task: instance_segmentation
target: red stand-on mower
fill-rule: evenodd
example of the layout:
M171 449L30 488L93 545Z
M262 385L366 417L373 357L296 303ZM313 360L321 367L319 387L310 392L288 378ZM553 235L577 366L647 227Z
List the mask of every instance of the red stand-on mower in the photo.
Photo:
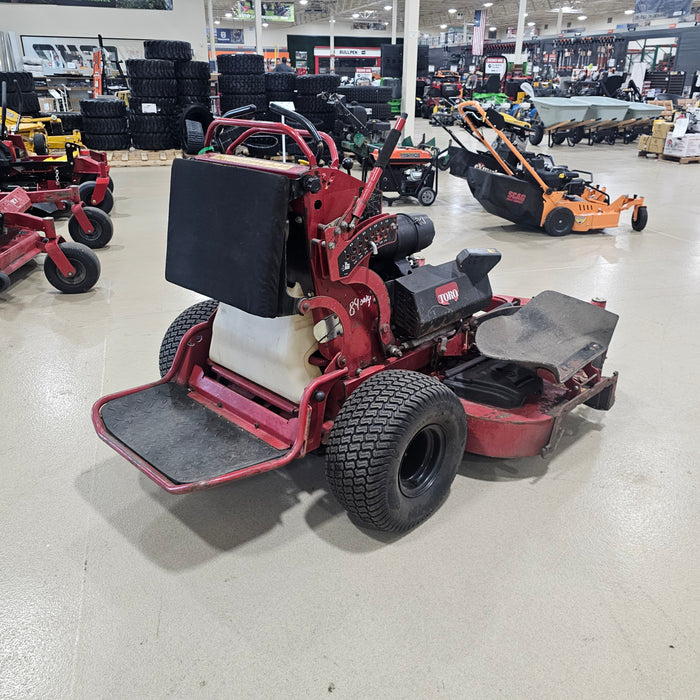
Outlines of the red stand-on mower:
M327 479L333 494L361 524L382 530L405 531L428 517L446 497L465 451L505 458L549 453L560 438L563 417L580 403L605 411L613 405L617 375L603 377L602 366L618 317L601 307L549 290L529 299L492 294L488 273L501 258L496 249L467 249L441 265L418 265L411 255L431 243L435 231L428 217L381 213L381 199L373 195L405 122L405 114L398 119L366 184L341 170L334 141L301 116L271 105L300 131L286 124L231 118L212 121L205 139L209 146L220 128L239 127L241 131L226 153L213 152L173 163L165 279L212 298L185 310L168 329L160 349L161 380L99 399L93 409L93 422L100 437L160 486L175 494L204 489L283 466L325 445ZM260 134L283 134L304 152L305 164L275 162L231 155L248 137Z
M33 206L32 198L36 193L29 193L21 188L16 188L10 193L0 193L0 294L12 284L9 275L40 254L45 254L44 271L49 282L58 290L67 293L79 293L87 291L94 286L100 275L99 259L91 249L81 243L66 242L56 232L53 220L49 218L41 218L27 213ZM77 202L74 213L75 221L90 226L81 202Z
M6 84L2 83L2 133L0 137L0 190L6 191L21 187L26 190L61 190L73 185L78 185L81 200L87 205L97 207L108 213L112 210L114 202L112 193L113 183L109 175L110 167L105 153L82 148L76 144L68 143L65 148L65 155L32 155L27 152L22 137L19 133L6 133Z

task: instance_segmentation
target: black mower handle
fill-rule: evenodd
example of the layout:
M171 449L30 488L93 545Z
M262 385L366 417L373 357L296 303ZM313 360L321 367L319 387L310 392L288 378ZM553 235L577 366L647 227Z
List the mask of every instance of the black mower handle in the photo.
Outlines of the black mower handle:
M316 160L320 159L324 146L324 142L315 126L304 116L296 112L294 112L274 103L269 103L269 110L290 120L302 125L309 133L316 144Z
M0 133L0 139L4 139L6 135L6 124L7 102L7 85L5 81L3 81L0 87L1 103Z
M257 110L257 106L254 104L251 104L230 110L223 114L221 118L229 119L230 118L237 118L246 116L252 114Z

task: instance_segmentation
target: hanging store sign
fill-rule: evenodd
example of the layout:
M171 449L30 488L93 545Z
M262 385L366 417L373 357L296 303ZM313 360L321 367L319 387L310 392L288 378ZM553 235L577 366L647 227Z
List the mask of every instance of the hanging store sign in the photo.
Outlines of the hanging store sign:
M286 2L271 2L273 3L262 2L262 16L264 20L278 22L288 22L292 23L295 21L294 10L294 4ZM255 20L255 14L254 3L247 1L233 2L232 8L233 18L239 20Z
M52 5L81 7L88 8L110 8L154 10L173 10L173 0L0 0L0 3Z
M229 29L215 28L216 44L244 44L244 30L239 28L237 29ZM209 33L209 29L207 26L206 31L208 37Z
M642 19L666 18L670 17L679 18L689 13L693 4L692 0L637 0L636 4L634 17L635 21Z
M387 27L384 23L380 22L353 22L352 27L353 30L366 31L386 31Z
M339 58L381 58L381 47L334 47L334 57ZM317 57L330 57L330 47L315 47L314 54Z

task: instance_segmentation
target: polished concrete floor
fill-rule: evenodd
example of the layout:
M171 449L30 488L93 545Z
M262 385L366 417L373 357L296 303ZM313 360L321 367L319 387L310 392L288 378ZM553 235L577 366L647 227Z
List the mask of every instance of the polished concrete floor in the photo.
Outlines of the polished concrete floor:
M550 288L586 299L603 295L620 318L606 367L620 371L616 406L607 414L580 407L568 420L560 449L549 459L496 460L466 455L447 502L431 519L409 534L396 539L356 528L329 494L320 457L309 457L287 468L207 492L169 496L102 443L91 428L90 408L100 395L158 378L157 353L162 334L174 316L199 297L163 281L169 168L116 168L115 237L99 254L104 272L95 290L83 295L63 296L49 287L39 264L29 264L0 298L2 487L0 497L0 698L501 698L696 698L700 687L698 553L700 214L700 166L638 159L634 146L554 148L559 161L594 171L613 194L638 192L648 198L649 226L642 234L631 230L628 213L617 230L559 238L523 231L480 210L463 181L443 175L437 202L429 210L409 204L400 208L433 216L439 233L425 256L432 262L445 261L464 247L498 247L504 258L491 275L494 290L526 295Z

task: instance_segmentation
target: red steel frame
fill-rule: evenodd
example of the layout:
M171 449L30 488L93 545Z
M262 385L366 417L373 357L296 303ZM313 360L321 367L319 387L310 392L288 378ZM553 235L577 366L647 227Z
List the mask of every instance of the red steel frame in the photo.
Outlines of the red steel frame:
M363 221L359 220L381 175L381 167L374 167L366 185L335 167L319 167L300 133L283 124L230 119L212 121L205 140L209 144L217 126L245 127L247 135L259 133L285 133L298 144L310 164L302 166L245 158L245 167L284 174L295 179L303 175L320 178L320 193L307 192L291 203L291 215L304 218L316 295L299 299L296 311L301 314L311 313L315 322L336 313L345 332L318 345L322 358L314 361L323 373L306 387L297 405L252 382L212 363L208 356L213 319L191 328L183 337L169 372L160 381L100 398L93 407L92 417L98 436L168 492L181 493L208 488L282 466L324 444L343 401L369 376L388 369L416 370L443 379L436 367L438 360L451 358L457 360L479 355L475 347L476 318L467 319L457 328L445 329L415 345L399 345L390 328L390 302L384 281L369 268L369 253L359 254L357 244L366 232L381 224L390 231L397 218L390 214L379 214ZM110 433L101 419L101 408L111 400L171 381L189 388L191 398L277 448L288 450L282 457L198 482L183 484L173 482ZM559 386L547 372L540 372L546 388L542 397L526 402L522 408L505 410L462 400L468 422L467 451L498 457L529 456L551 452L561 433L561 418L577 405L608 389L613 393L618 376L606 377L592 364L587 364L565 383ZM486 313L504 305L525 305L529 299L494 295ZM241 164L241 158L208 152L197 159ZM339 261L348 259L355 254L355 267L346 275L340 273ZM402 129L404 118L398 119L397 130ZM334 163L338 155L329 147Z

